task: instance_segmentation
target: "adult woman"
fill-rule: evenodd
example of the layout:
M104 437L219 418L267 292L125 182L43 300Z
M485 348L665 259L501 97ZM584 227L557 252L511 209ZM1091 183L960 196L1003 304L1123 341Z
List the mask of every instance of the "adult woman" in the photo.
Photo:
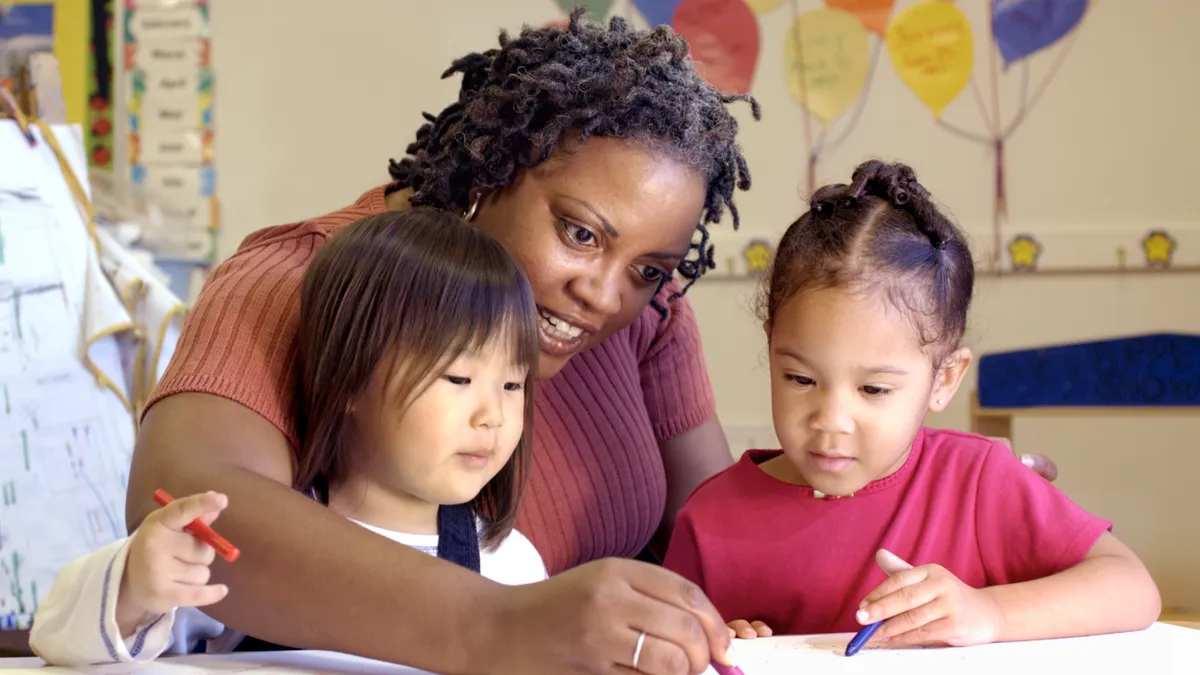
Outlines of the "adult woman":
M672 273L694 281L711 265L704 223L716 222L750 178L734 140L737 124L724 107L738 97L722 97L696 74L685 43L666 28L634 32L618 17L607 28L581 22L578 10L566 29L528 30L494 50L461 58L447 73L464 75L459 99L419 131L406 159L392 165L393 183L367 192L354 206L318 219L257 232L212 276L190 317L170 368L149 402L135 454L127 510L131 528L154 506L147 497L156 486L180 495L218 489L231 497L220 527L244 552L237 564L214 570L233 592L211 612L227 625L265 640L305 648L331 649L402 662L437 672L541 673L594 672L699 673L729 642L720 618L697 588L658 568L608 556L633 556L669 524L681 501L700 481L732 462L716 417L694 318ZM534 467L518 527L537 545L551 571L570 570L532 586L503 588L428 556L380 541L291 490L295 428L290 409L299 278L317 246L358 216L413 205L434 205L463 213L498 239L525 269L542 314Z
M153 506L147 497L156 486L177 494L219 489L231 498L221 530L244 551L239 563L214 570L232 591L211 613L232 627L264 640L296 647L334 649L407 663L436 672L607 672L632 666L647 673L700 672L729 641L720 618L698 590L663 569L626 560L587 561L638 554L696 484L732 461L716 417L695 321L673 273L695 280L709 265L704 224L718 221L737 188L750 186L745 162L733 141L738 124L724 107L738 97L723 97L696 74L685 43L667 28L634 32L618 17L607 27L584 23L576 11L567 29L528 30L487 53L466 55L447 71L464 75L460 98L419 131L406 159L392 164L393 183L368 192L354 206L318 219L256 232L214 273L193 310L170 367L148 405L134 458L127 509L131 527ZM534 541L552 572L572 569L546 582L518 588L501 588L428 556L380 542L291 490L295 428L291 407L297 281L314 251L332 233L362 215L411 205L433 205L465 214L498 239L524 267L543 315L534 464L518 527Z

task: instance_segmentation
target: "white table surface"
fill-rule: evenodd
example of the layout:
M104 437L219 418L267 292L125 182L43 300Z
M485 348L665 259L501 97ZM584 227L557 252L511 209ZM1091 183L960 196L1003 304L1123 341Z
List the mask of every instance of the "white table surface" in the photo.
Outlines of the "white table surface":
M850 634L775 637L736 642L738 662L745 675L851 675L855 674L972 675L1011 675L1117 673L1124 675L1200 675L1200 631L1159 622L1146 631L1094 637L989 645L965 648L891 650L870 648L849 659L843 653ZM331 652L295 651L216 655L197 655L160 659L148 664L115 664L74 668L47 667L38 659L0 659L0 669L41 674L75 673L91 675L214 675L229 674L328 675L419 675L423 671Z

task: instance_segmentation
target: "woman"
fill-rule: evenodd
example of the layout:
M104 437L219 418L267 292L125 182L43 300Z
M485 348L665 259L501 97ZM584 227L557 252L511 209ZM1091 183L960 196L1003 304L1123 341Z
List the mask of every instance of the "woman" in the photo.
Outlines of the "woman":
M463 74L460 98L421 128L405 159L391 164L392 183L369 191L349 208L312 220L256 232L210 278L188 320L171 365L147 406L134 458L126 513L131 529L154 507L149 495L157 486L179 495L217 489L231 498L220 528L244 552L238 563L213 570L232 592L210 612L221 622L264 640L301 648L337 650L409 664L439 673L701 672L712 658L722 659L729 639L721 619L697 587L660 568L624 559L668 534L674 514L696 484L732 462L715 413L694 316L672 274L677 272L691 283L712 266L706 228L729 208L737 225L732 191L750 187L746 163L734 141L737 125L725 105L748 97L724 97L697 76L685 42L665 27L637 32L615 17L607 28L583 22L577 9L566 28L526 29L514 40L501 33L500 48L460 58L445 74ZM372 536L291 490L295 425L291 408L300 276L317 248L346 224L367 214L428 204L462 213L498 239L527 272L542 316L536 405L535 460L518 527L534 541L554 576L546 582L505 588L447 563Z

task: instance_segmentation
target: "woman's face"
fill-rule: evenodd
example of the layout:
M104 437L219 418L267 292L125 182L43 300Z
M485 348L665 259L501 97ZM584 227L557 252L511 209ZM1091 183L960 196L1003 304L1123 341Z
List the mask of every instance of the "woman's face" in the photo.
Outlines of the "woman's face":
M571 357L599 343L631 323L648 304L663 277L672 274L685 255L702 213L707 183L698 171L638 144L611 138L594 138L585 143L561 147L552 158L536 168L522 172L510 186L484 197L473 222L497 238L522 267L530 281L541 317L538 379L547 379L558 373Z

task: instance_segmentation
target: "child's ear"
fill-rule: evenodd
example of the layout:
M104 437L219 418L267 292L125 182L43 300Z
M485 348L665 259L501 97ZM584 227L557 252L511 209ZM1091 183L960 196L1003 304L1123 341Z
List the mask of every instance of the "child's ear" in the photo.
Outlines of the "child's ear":
M948 406L961 384L973 359L971 351L966 348L959 348L946 357L935 375L934 387L931 392L928 407L929 412L941 412Z

